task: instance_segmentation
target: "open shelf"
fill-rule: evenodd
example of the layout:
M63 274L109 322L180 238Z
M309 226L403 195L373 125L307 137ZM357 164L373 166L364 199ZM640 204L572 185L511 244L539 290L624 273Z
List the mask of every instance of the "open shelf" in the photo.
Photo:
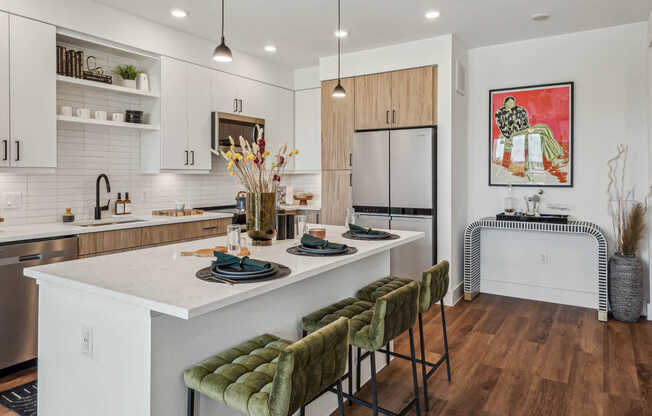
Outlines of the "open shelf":
M94 125L113 127L133 129L137 130L156 131L161 129L158 125L141 124L135 123L119 122L106 120L86 119L72 116L57 115L57 120L63 122Z
M160 98L160 95L147 91L143 91L132 88L109 84L72 77L69 76L57 75L57 82L72 85L105 90L117 93L129 95L153 98Z

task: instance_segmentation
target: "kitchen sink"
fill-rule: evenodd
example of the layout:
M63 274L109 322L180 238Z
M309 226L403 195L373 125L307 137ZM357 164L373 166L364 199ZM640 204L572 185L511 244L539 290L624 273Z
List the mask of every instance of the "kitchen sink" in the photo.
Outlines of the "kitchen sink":
M136 223L141 222L145 222L148 220L138 219L129 219L127 220L108 220L92 221L76 223L70 224L75 226L84 227L94 227L111 225L122 224Z

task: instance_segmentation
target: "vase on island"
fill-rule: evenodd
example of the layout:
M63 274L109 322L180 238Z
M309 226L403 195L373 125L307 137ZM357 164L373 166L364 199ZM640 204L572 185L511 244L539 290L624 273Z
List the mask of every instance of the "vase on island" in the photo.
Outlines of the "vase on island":
M270 245L276 234L276 226L275 222L276 214L276 193L272 192L248 192L246 199L246 214L247 232L254 245Z
M228 162L226 168L230 176L238 178L246 191L246 215L247 231L253 245L271 245L276 235L276 214L277 198L283 173L291 158L299 154L297 149L289 150L286 144L282 146L274 153L267 149L262 127L257 125L258 137L254 140L250 141L240 136L237 147L233 138L229 137L230 146L228 150L212 151L216 155L220 156Z

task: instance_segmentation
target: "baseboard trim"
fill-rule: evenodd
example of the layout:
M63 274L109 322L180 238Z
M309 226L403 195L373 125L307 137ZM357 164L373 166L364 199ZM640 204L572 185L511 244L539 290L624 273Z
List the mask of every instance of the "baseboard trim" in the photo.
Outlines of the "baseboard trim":
M454 306L463 298L464 294L464 285L462 281L458 285L451 289L450 288L444 299L444 304L447 306Z

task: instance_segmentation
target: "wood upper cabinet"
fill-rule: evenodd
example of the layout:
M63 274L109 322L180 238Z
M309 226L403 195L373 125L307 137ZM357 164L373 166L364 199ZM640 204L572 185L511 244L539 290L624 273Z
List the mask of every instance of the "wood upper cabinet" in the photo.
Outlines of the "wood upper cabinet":
M403 128L436 124L435 113L436 94L435 79L436 69L430 66L419 68L391 72L392 118L393 127Z
M382 73L356 77L355 80L355 130L377 129L387 128L391 127L392 91L392 73Z
M354 78L341 79L342 86L346 89L346 97L337 98L332 96L333 90L337 84L337 80L327 81L322 82L321 104L322 158L322 169L328 170L349 169L351 165L351 159L354 128L355 86Z
M351 177L351 170L330 170L328 171L322 171L322 208L320 218L322 224L337 225L344 225L346 217L346 209L350 207L352 198Z
M355 78L355 130L361 130L428 126L437 124L437 67L428 66L417 68L384 73L361 76Z

